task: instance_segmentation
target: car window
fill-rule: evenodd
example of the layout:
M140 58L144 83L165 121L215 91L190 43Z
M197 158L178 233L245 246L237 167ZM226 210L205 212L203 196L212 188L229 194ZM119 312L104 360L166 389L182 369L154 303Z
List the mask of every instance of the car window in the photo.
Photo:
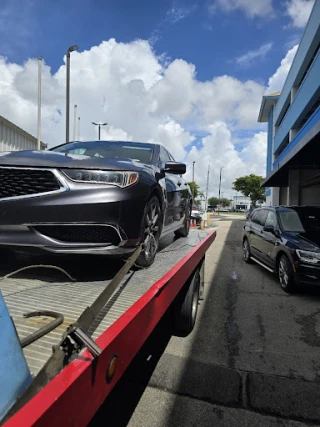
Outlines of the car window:
M166 162L171 161L173 160L171 159L169 154L162 146L160 149L160 158L162 166L163 167L164 167Z
M89 157L110 158L118 158L131 159L137 162L141 162L148 163L152 161L155 145L148 143L142 143L123 141L85 141L81 142L74 142L62 145L50 150L53 151L72 155L73 154L81 154Z
M277 222L277 218L275 212L271 211L268 211L265 223L265 226L272 226L276 229L278 225Z
M252 222L253 222L258 225L263 226L265 225L266 218L268 211L264 209L262 209L253 213L252 218Z
M307 231L320 231L320 208L308 208L302 207L304 208L298 208L297 211L299 217L304 229Z
M303 232L305 231L300 219L299 216L296 211L292 210L288 210L279 213L280 220L281 224L281 227L283 231L292 232Z

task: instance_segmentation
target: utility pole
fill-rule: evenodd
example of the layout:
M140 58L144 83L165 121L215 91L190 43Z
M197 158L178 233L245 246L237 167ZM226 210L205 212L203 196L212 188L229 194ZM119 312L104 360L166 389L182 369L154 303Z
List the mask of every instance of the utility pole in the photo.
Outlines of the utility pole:
M77 105L74 105L74 116L73 131L73 141L77 140L76 139L76 125L77 109Z
M192 193L193 202L194 204L194 200L195 196L194 197L195 192L194 189L195 191L195 186L194 175L195 161L193 161L193 167L192 182L193 182Z
M80 141L80 117L78 117L78 141Z
M210 167L210 159L209 161L208 167L207 180L206 191L205 208L205 212L207 212L208 206L208 195L209 183Z
M41 84L42 64L42 58L40 55L38 58L38 114L37 133L37 150L41 150Z
M78 49L78 45L73 45L68 48L66 55L66 143L70 142L69 141L69 129L70 109L70 53Z
M219 186L219 198L218 196L219 204L221 200L220 197L221 183L222 171L223 167L221 167L220 170Z

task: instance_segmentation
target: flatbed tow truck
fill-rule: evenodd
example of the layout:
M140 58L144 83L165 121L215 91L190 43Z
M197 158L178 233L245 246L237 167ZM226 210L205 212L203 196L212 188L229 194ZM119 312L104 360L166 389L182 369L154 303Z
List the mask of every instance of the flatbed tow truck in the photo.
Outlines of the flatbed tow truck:
M10 403L11 408L2 419L0 424L9 427L86 426L111 391L169 307L173 310L174 328L186 334L192 330L196 318L198 301L203 295L205 258L206 252L216 237L216 232L212 229L201 230L191 229L188 237L177 239L172 237L160 240L160 249L152 266L142 270L134 269L134 262L141 249L137 249L124 264L118 265L117 261L109 260L90 261L87 265L81 265L84 258L79 257L71 261L64 257L55 259L55 265L48 265L48 259L39 263L37 258L25 258L15 264L15 270L11 271L6 261L0 258L0 287L6 307L14 323L20 350L23 346L23 352L30 378L30 383L19 397ZM102 274L95 274L98 268Z

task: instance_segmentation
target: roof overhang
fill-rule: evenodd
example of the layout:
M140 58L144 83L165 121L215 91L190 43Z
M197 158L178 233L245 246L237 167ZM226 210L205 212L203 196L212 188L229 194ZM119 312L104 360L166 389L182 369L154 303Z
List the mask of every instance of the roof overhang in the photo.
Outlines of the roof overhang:
M271 107L275 105L279 97L281 92L279 91L278 91L273 93L269 94L263 96L261 105L258 118L258 122L268 122L269 115L271 108Z

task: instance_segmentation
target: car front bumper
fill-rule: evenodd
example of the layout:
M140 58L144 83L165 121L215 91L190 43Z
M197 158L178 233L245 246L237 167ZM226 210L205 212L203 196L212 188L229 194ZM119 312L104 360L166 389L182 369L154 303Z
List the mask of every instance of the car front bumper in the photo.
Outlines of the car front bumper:
M58 194L48 194L31 197L0 201L0 245L14 247L33 247L56 253L68 253L121 254L130 253L140 241L141 222L149 190L145 184L139 183L124 189L113 186L104 186L96 184L79 184L68 182L68 189ZM107 235L112 239L100 237L90 242L90 230L91 226L103 231L108 230ZM79 236L74 242L70 236L77 234L69 231L75 229L87 231L83 242ZM57 230L59 231L57 239ZM55 232L51 232L54 228Z
M296 272L299 283L304 284L320 285L320 266L311 265L305 264L301 264L297 266L296 267Z

